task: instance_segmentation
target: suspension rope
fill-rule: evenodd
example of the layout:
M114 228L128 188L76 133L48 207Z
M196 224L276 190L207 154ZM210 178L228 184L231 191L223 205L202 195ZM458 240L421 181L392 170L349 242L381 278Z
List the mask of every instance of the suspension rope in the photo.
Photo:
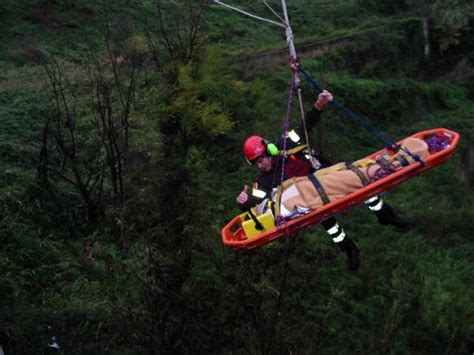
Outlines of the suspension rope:
M286 27L285 31L286 37L290 52L290 68L292 72L295 79L295 84L297 88L299 106L302 120L303 124L303 128L305 136L306 144L308 148L308 153L310 161L313 161L313 156L306 124L304 106L302 100L300 81L298 74L299 72L299 60L297 56L296 51L293 32L290 24L285 0L281 0L282 8Z
M312 157L313 157L307 128L305 116L305 112L303 106L302 96L300 87L298 87L298 91L297 89L299 103L301 118L303 122L303 126L308 153L311 162L313 161Z
M281 27L286 28L286 25L283 23L281 23L258 16L245 11L233 6L226 4L219 0L214 0L214 2L218 4L238 12L250 17L256 19L277 25Z
M287 110L285 119L283 125L283 142L282 147L284 154L280 156L281 168L280 180L280 184L283 182L285 177L284 174L287 146L287 141L288 137L287 132L288 132L289 124L291 116L292 98L293 98L296 86L296 75L293 75L290 84L289 94L287 104Z
M268 4L266 0L263 0L263 2L270 11L283 23L285 23L285 21L272 7Z

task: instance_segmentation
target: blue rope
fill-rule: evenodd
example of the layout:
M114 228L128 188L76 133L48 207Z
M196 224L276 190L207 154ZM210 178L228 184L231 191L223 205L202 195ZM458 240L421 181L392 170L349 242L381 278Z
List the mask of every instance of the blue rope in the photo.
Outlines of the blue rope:
M424 164L424 161L417 155L412 153L407 149L398 144L386 134L378 129L373 125L366 119L358 115L348 108L338 100L335 97L331 103L335 108L336 108L343 112L355 121L362 126L368 131L385 143L386 148L395 151L401 150L412 157L413 159L421 164ZM303 68L299 67L300 72L301 72L315 89L318 93L324 90L323 86Z

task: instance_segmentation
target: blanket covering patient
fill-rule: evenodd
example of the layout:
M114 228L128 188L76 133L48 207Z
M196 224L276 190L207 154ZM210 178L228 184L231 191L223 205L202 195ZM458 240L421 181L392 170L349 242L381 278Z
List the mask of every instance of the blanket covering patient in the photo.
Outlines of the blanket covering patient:
M406 166L415 162L412 156L407 153L401 148L398 153L392 156L380 156L376 160L362 159L353 163L350 170L346 163L339 163L317 171L313 174L317 179L322 187L323 194L325 193L329 202L339 199L375 181L399 170ZM273 202L280 201L279 205L275 208L277 215L286 219L294 218L323 206L325 197L320 194L308 176L291 178L285 181L274 191L272 198ZM401 146L414 155L418 155L422 159L429 155L426 141L416 138L406 138ZM260 214L268 211L268 199L256 207L256 213Z

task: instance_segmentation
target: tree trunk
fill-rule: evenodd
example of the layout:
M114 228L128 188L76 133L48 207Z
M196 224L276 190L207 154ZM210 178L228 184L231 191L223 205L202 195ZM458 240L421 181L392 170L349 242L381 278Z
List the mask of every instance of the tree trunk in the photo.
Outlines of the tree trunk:
M422 17L423 39L424 43L424 60L429 62L431 53L431 48L429 34L429 19L427 16L423 16L425 17Z
M470 186L474 186L474 143L469 143L468 148L462 152L461 161L461 167L460 172L458 176L460 180Z

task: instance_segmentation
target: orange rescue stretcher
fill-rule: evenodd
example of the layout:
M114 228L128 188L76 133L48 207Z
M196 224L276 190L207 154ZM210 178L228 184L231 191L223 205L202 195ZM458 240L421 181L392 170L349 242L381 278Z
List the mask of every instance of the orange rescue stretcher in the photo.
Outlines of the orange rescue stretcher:
M318 223L355 205L359 204L376 195L443 163L452 156L460 140L460 134L447 129L439 128L419 132L410 136L411 137L425 140L434 136L442 136L447 143L443 149L437 152L430 152L429 156L424 159L423 163L416 162L349 194L343 198L335 200L306 214L287 221L276 226L272 223L263 223L265 230L255 233L248 233L248 228L243 229L243 224L255 223L245 213L238 215L223 227L221 234L223 246L239 249L250 249L262 246L284 236ZM383 148L365 158L375 160L377 156L386 155L393 156L394 152L389 149ZM401 145L403 140L396 142Z

